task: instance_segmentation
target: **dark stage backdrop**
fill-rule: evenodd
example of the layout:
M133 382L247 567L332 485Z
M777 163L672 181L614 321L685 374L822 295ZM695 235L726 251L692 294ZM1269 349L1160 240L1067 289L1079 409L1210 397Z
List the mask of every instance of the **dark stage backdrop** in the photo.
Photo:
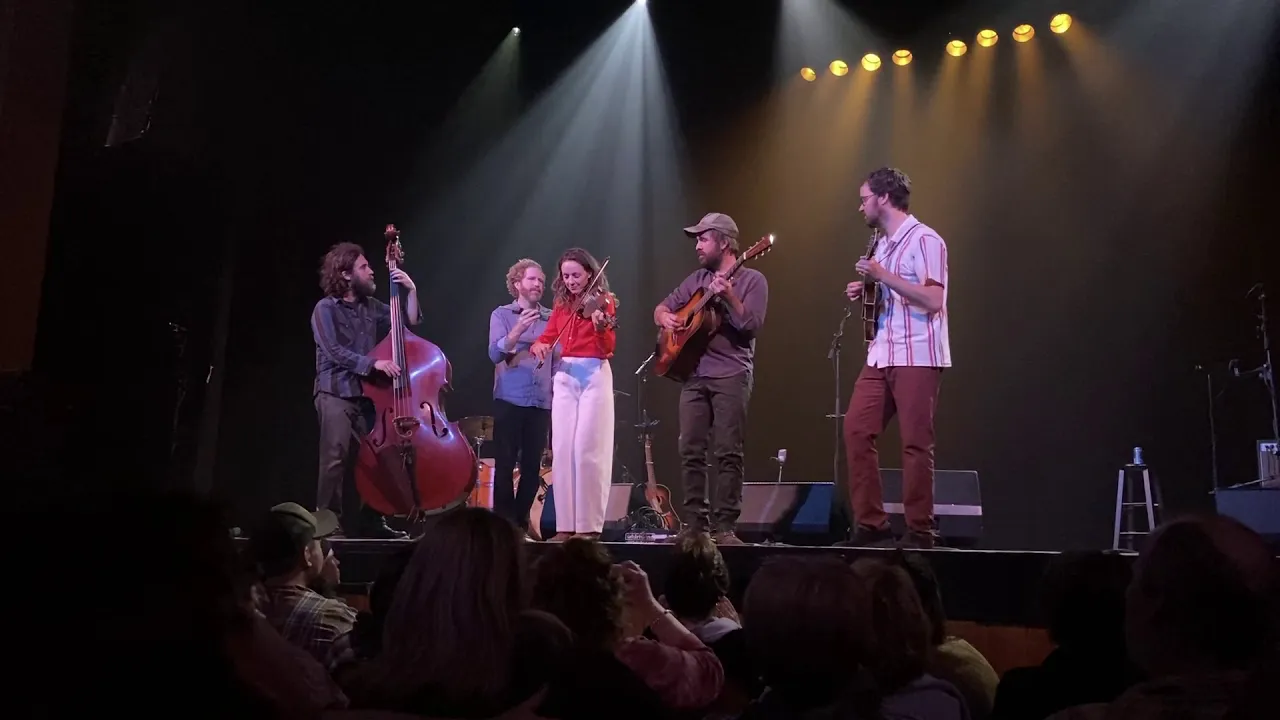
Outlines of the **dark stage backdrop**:
M694 265L692 246L678 230L711 209L731 213L749 241L775 231L779 248L758 264L770 280L771 303L760 343L747 439L747 481L773 480L776 449L788 448L787 480L829 481L835 448L828 343L844 308L841 291L869 235L857 212L857 182L876 165L896 164L914 179L913 210L949 241L954 369L945 373L938 419L938 468L977 470L982 479L989 548L1094 548L1108 544L1115 475L1135 445L1143 446L1175 510L1204 506L1210 487L1204 385L1193 366L1240 357L1246 367L1260 361L1246 291L1255 282L1276 280L1276 242L1266 218L1275 185L1278 68L1252 57L1278 37L1272 25L1258 43L1200 47L1194 63L1179 55L1211 12L1209 3L1148 33L1136 31L1107 3L1076 3L1078 37L1037 36L1033 66L1006 37L992 54L942 62L946 27L965 35L1002 16L975 3L922 3L872 17L881 33L909 39L917 55L909 88L891 70L803 84L775 41L780 3L654 2L650 12L678 141L654 131L579 125L593 108L554 83L630 4L623 2L549 3L405 9L309 2L294 14L245 5L181 6L159 21L141 4L136 17L82 11L64 146L37 362L46 372L78 366L60 351L69 327L115 347L146 347L144 358L169 357L169 321L190 329L188 355L120 388L143 358L107 358L96 392L118 406L93 416L107 426L127 408L130 430L103 430L116 439L168 437L173 372L189 380L179 460L169 464L164 440L140 442L118 456L142 473L204 485L230 500L239 519L282 499L311 502L316 465L309 312L319 296L315 267L328 245L343 240L362 242L377 265L383 224L398 223L428 316L417 332L440 345L455 365L451 415L489 414L492 371L485 357L487 312L506 300L501 275L516 258L528 255L548 266L570 244L614 257L611 278L624 305L615 373L619 425L615 480L644 477L641 451L630 425L637 413L634 370L652 349L651 309ZM141 41L108 41L100 25L126 23L135 38L186 29L179 62L164 63L151 132L113 157L91 141ZM1253 442L1269 425L1259 385L1239 383L1220 397L1221 462L1230 481L1251 479ZM450 111L515 24L523 28L514 94L492 115L460 119ZM648 383L659 479L679 494L675 385L657 378ZM844 350L842 406L864 356L852 325ZM864 46L814 51L817 69L839 53L853 64ZM101 273L110 266L119 298L101 310ZM882 464L898 466L896 431L883 439ZM104 55L126 70L84 76ZM492 171L493 158L514 158L511 172ZM85 240L89 234L114 238L110 251ZM451 142L458 123L467 125L466 142ZM86 309L105 318L84 329ZM154 397L141 410L122 399Z

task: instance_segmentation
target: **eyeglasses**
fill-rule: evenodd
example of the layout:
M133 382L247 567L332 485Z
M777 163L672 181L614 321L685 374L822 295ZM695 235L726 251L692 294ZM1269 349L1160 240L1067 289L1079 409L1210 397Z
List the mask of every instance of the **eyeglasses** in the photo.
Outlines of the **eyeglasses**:
M860 196L860 203L859 207L863 206L869 201L873 199L878 196L873 195L871 196Z

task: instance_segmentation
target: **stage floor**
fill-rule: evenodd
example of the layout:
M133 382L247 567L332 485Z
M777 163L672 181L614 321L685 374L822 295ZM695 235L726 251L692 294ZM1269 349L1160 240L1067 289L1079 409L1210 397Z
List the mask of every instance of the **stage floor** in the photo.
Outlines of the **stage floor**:
M952 620L1024 627L1041 627L1044 623L1038 612L1041 583L1049 564L1059 552L935 549L923 551L938 576L948 617ZM817 547L764 544L722 547L721 552L729 568L732 580L731 600L738 604L750 577L766 558L777 555L837 554L851 562L860 557L882 554L890 551L872 548ZM375 578L386 557L409 546L410 540L377 540L335 539L331 542L341 565L344 594L361 594ZM660 594L672 546L664 543L606 543L616 561L632 560L645 569L656 594ZM552 546L548 543L528 543L528 552L535 558ZM1136 553L1124 553L1125 557L1136 558Z

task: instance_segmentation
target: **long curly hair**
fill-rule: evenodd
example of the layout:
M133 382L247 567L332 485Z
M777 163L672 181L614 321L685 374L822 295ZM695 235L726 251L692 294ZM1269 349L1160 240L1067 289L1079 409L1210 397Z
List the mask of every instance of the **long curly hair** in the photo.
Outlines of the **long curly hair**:
M343 276L343 273L352 273L357 259L365 253L359 244L344 242L332 246L322 259L320 270L320 286L327 295L333 297L343 297L351 287L351 281Z
M609 650L622 638L624 602L622 581L614 572L612 559L604 545L592 539L575 537L557 546L553 545L538 559L533 568L532 606L557 617L573 631L581 647Z
M524 258L519 260L509 268L506 277L507 288L510 295L514 298L519 298L518 284L524 277L529 268L537 268L539 272L543 272L541 265L537 262L529 258Z
M601 270L601 264L586 249L574 247L567 250L563 253L557 263L556 270L556 276L552 284L555 304L568 304L573 300L564 282L562 267L566 261L574 261L581 265L586 271L589 277L593 277ZM598 285L601 289L608 293L616 310L618 306L617 296L612 293L609 284L607 274L600 278Z

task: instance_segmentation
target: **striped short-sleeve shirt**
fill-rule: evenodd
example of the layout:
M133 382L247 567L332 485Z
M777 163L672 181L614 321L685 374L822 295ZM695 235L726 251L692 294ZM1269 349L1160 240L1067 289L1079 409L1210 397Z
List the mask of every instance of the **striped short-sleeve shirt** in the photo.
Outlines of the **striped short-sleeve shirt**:
M873 256L887 271L915 284L936 284L943 287L944 297L942 310L930 313L911 305L904 297L882 284L884 300L877 324L876 335L867 353L867 364L873 367L913 366L928 367L951 367L951 361L946 298L949 290L946 242L934 231L910 214L891 238L881 240Z

